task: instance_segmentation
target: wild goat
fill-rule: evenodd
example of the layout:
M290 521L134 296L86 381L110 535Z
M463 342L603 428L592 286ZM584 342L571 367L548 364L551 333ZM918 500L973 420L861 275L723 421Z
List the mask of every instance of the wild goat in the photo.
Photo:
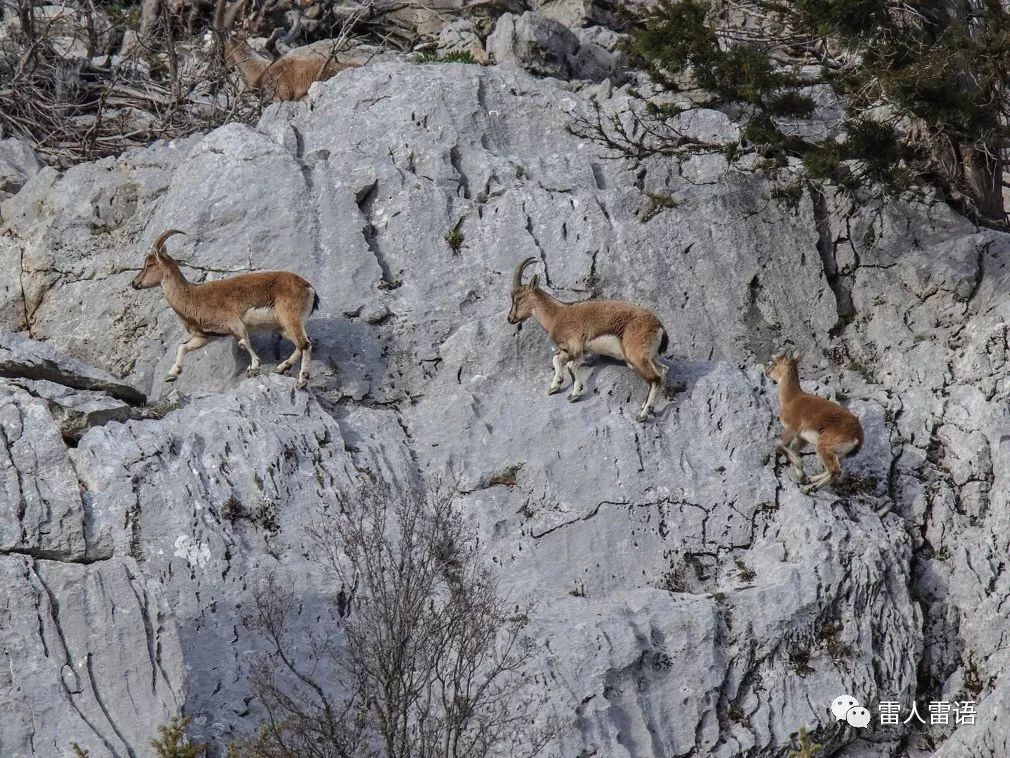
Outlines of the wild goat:
M187 282L178 264L165 250L165 240L182 231L171 229L162 233L155 241L142 269L132 281L132 288L139 290L161 285L168 302L191 337L179 346L175 361L165 378L167 382L175 381L182 370L182 362L185 355L204 346L212 339L231 335L249 354L252 360L247 373L255 376L261 363L250 343L249 331L269 331L279 333L297 346L292 355L277 366L276 373L284 373L301 358L301 363L297 386L303 389L308 379L312 345L305 331L304 321L318 308L319 299L312 286L298 275L284 271L272 271L243 274L220 280L197 284Z
M273 60L256 52L244 39L232 39L231 31L235 17L244 4L245 0L239 0L231 8L226 10L227 0L216 0L213 28L223 43L227 62L236 68L249 88L261 91L266 98L273 101L295 101L305 97L313 82L326 80L343 70L360 65L355 63L341 63L334 58L335 49L326 53L310 48L296 48Z
M532 256L520 263L513 274L509 324L519 324L533 315L558 347L553 359L555 374L546 394L553 394L560 390L564 382L564 368L568 369L574 383L567 397L572 403L580 398L591 369L580 374L584 354L591 353L610 357L628 363L650 387L648 396L638 415L640 422L649 416L669 369L657 360L657 355L666 349L668 342L667 333L657 317L649 310L627 302L611 300L593 300L571 303L560 302L538 287L539 277L535 274L526 286L521 283L525 267L538 260Z
M807 443L813 444L826 470L811 478L809 486L801 488L806 494L828 485L841 471L840 459L858 452L864 440L863 429L857 417L838 403L805 392L801 389L798 373L798 364L802 357L801 352L775 354L765 370L765 375L778 383L780 415L785 430L777 442L778 447L792 463L797 480L801 485L805 483L806 477L800 453Z

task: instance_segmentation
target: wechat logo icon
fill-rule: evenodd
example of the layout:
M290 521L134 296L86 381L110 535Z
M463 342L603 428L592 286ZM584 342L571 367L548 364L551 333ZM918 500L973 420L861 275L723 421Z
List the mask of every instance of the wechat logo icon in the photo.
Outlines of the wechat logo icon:
M869 710L863 707L856 699L849 695L843 695L835 698L831 704L831 711L837 720L844 720L850 725L857 728L863 728L867 727L871 719Z

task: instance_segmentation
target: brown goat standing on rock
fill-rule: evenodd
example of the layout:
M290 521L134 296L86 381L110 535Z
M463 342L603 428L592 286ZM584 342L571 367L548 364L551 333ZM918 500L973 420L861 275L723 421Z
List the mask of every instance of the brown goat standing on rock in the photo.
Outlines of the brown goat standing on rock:
M811 478L809 485L802 488L808 494L827 485L841 473L840 459L858 452L864 440L864 434L859 419L840 404L803 391L799 383L798 366L802 353L795 352L775 354L765 370L765 375L778 383L780 418L784 426L784 432L777 442L779 448L792 463L797 481L801 484L807 481L800 453L807 443L813 444L826 470Z
M226 279L197 284L187 281L175 260L165 252L164 243L171 235L184 233L177 230L167 230L156 239L142 269L132 281L132 288L139 290L161 285L166 299L190 335L190 339L180 345L173 365L165 378L167 382L175 381L182 370L182 361L186 353L201 348L214 338L233 336L252 358L247 374L255 376L261 363L249 340L249 331L268 331L279 333L297 346L294 353L276 368L276 373L284 373L301 358L301 363L297 386L302 389L308 380L312 346L303 323L318 306L319 299L311 285L302 277L286 271L271 271L242 274Z
M223 42L227 62L236 68L249 88L261 91L269 101L296 101L306 96L312 83L325 80L348 68L357 67L358 63L341 63L334 58L335 49L326 54L312 48L295 48L274 61L257 52L243 39L232 39L231 29L236 16L246 0L238 0L232 8L226 11L227 0L216 0L213 29Z
M531 256L518 265L513 275L509 324L518 324L533 315L559 348L553 359L555 375L546 393L553 394L560 390L564 381L564 368L568 369L573 381L568 400L574 402L581 397L590 369L580 374L584 353L603 355L627 362L650 387L648 396L638 415L640 422L649 416L669 368L657 360L657 356L667 348L668 336L659 319L649 310L627 302L611 300L593 300L571 303L560 302L538 287L539 277L535 274L527 285L522 284L523 270L538 259Z

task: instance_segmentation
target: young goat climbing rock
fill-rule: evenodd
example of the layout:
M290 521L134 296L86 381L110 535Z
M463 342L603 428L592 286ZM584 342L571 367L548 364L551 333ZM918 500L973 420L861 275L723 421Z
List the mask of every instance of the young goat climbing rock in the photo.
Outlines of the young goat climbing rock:
M784 432L777 442L779 448L792 463L797 480L802 486L806 478L800 453L808 442L813 445L824 466L826 471L811 478L808 486L803 487L804 492L809 493L830 484L841 472L840 459L858 452L864 440L863 429L857 417L838 403L804 392L799 383L798 364L802 357L799 352L775 354L765 370L765 375L778 383L780 418L784 426Z
M564 382L564 368L568 369L573 381L568 399L574 402L580 398L591 369L581 372L583 357L587 352L626 361L649 386L648 396L637 417L641 421L648 417L665 379L668 367L658 361L657 356L667 348L668 336L659 319L649 310L627 302L611 300L593 300L571 303L560 302L538 287L539 277L535 274L528 284L522 285L522 276L526 267L538 259L530 257L520 263L513 274L509 323L518 324L532 316L539 322L559 349L553 359L555 375L546 393L553 394L560 390Z
M249 376L257 373L261 362L250 344L249 331L268 331L278 333L296 345L294 353L276 368L276 373L284 373L301 358L297 387L303 388L308 380L312 345L305 331L304 322L318 306L318 297L310 284L300 276L286 271L272 271L243 274L226 279L197 284L187 281L175 260L165 252L165 242L170 236L184 233L177 230L167 230L156 239L142 269L132 281L132 288L139 290L161 285L166 299L190 335L189 339L180 345L173 365L165 378L169 382L174 381L182 371L182 362L186 353L199 349L215 338L233 336L250 355Z

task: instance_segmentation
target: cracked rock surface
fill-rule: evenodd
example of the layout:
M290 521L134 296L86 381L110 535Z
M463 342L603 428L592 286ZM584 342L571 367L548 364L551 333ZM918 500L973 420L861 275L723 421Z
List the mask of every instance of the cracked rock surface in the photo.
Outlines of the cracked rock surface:
M616 160L568 128L594 97L611 114L629 107L622 89L535 78L506 67L377 62L316 85L306 103L271 106L255 129L239 125L58 172L44 168L2 206L12 234L0 238L0 326L22 334L0 341L0 522L2 705L0 755L58 755L74 739L96 756L149 755L153 727L185 708L195 734L218 744L254 730L263 713L248 684L248 662L263 643L245 623L242 607L271 571L302 599L295 637L318 624L335 589L312 558L306 531L364 471L399 482L448 476L457 481L507 590L538 599L531 627L551 708L575 724L554 748L561 756L782 755L802 724L829 750L852 756L905 756L923 740L940 755L993 755L1004 751L1008 733L992 716L1010 696L1006 542L1009 237L972 226L940 202L861 199L805 192L787 201L762 177L715 154L685 162ZM295 270L313 283L322 301L308 328L315 347L309 393L280 376L244 377L246 355L225 339L189 356L176 386L162 383L184 331L158 291L128 288L152 239L169 226L187 231L167 245L194 281L265 267ZM549 339L532 320L518 330L505 323L512 269L531 254L546 286L562 298L621 297L654 307L670 336L668 391L647 423L633 421L647 389L626 367L600 359L579 403L544 394L552 374ZM800 371L806 389L844 401L863 420L867 444L847 465L849 485L806 497L774 456L777 401L760 365L783 344L807 352ZM827 709L842 692L864 701L978 700L977 725L851 729ZM95 417L78 437L63 432L53 397L94 391L130 404L171 400L166 413ZM722 113L701 111L685 127L712 137L737 129ZM253 340L263 361L280 361L291 348L273 337ZM445 236L457 226L464 240L453 250Z

